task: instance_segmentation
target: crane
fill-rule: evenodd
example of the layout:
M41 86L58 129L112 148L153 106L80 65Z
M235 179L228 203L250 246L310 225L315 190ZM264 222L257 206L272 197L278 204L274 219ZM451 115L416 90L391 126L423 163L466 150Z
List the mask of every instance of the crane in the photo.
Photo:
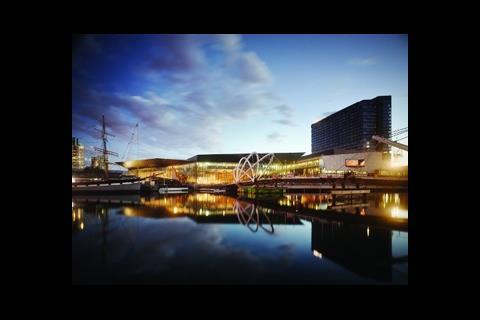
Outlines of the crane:
M377 141L397 148L408 152L408 145L398 143L398 141L402 140L408 137L409 136L399 139L395 140L397 141L391 141L393 140L387 138L375 135L374 136L373 134L372 139ZM400 135L408 132L408 126L404 128L398 129L393 131L390 135L390 137L392 137Z
M131 144L134 143L134 139L136 135L136 139L137 138L135 142L138 146L138 123L137 123L134 128L132 132L132 134L130 140L127 145L126 149L122 157L122 160L126 160L129 152L130 150Z
M372 139L382 143L384 143L408 152L408 145L403 144L378 136L374 135L373 137L372 135Z

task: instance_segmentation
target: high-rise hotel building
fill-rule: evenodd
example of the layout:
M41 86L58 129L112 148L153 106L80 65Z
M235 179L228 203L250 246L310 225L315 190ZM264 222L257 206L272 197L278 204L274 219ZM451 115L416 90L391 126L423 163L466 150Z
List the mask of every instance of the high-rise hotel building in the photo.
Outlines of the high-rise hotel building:
M312 140L311 141L312 153L319 153L326 152L337 149L348 150L363 150L368 149L378 151L389 151L389 146L385 144L379 143L371 139L373 135L389 138L391 134L391 96L378 96L370 100L363 100L355 103L311 125Z

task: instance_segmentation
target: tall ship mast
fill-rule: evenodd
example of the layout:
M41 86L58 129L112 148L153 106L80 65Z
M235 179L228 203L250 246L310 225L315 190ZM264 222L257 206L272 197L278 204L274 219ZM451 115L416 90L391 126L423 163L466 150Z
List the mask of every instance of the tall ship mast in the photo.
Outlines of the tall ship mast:
M104 176L105 180L108 180L109 178L108 170L109 168L108 155L118 156L118 153L110 151L107 148L107 144L108 140L107 136L111 136L114 137L114 135L107 133L106 128L105 118L103 114L102 116L102 126L101 135L103 146L103 148L101 148L95 147L95 150L102 153L103 155L102 159L103 157Z
M72 192L79 193L87 192L96 193L112 192L113 193L121 192L136 193L140 192L142 184L142 180L137 178L131 179L109 179L109 164L108 157L109 155L118 156L118 154L107 149L108 136L114 136L108 132L107 134L104 114L102 117L102 130L95 129L101 132L102 148L96 147L94 149L102 154L104 171L104 178L102 181L80 182L72 182Z

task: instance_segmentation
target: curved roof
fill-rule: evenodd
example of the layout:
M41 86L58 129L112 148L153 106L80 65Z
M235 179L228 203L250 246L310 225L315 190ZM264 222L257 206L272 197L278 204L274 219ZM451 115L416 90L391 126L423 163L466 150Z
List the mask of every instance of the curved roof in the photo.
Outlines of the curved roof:
M241 158L249 155L249 153L240 153L236 154L203 154L194 156L186 160L192 161L224 162L238 162ZM295 153L274 153L276 159L283 161L293 161L299 159L305 152L297 152ZM259 156L262 157L268 153L259 153Z
M249 155L249 153L240 153L236 154L206 154L196 155L186 160L157 158L140 160L132 160L115 163L128 169L155 168L167 167L173 165L177 165L194 162L227 162L234 163L238 162L241 158ZM283 162L284 161L294 161L299 159L305 152L295 152L291 153L274 153L276 160ZM260 158L268 153L259 153Z
M191 162L191 161L175 159L152 158L154 159L135 160L131 160L122 162L116 162L116 165L117 164L124 167L128 169L151 168L165 167L173 165L177 165Z

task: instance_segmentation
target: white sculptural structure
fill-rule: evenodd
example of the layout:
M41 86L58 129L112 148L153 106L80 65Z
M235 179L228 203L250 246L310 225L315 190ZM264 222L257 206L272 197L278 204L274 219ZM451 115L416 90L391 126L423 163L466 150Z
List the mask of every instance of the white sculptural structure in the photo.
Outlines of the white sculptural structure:
M264 174L274 159L274 154L272 153L267 154L260 158L259 153L253 152L246 157L242 157L236 166L233 170L234 182L237 184L244 181L253 182L258 181Z

